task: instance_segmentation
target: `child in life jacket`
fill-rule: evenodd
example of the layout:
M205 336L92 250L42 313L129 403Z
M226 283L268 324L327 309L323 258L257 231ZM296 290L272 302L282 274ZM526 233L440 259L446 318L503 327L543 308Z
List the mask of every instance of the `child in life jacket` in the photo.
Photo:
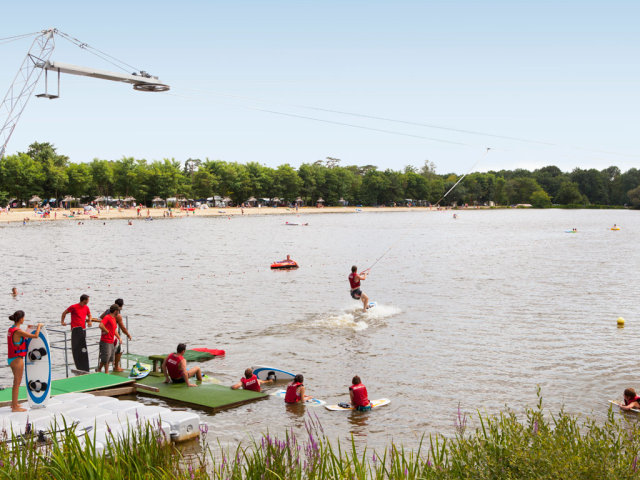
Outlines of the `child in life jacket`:
M371 410L371 404L368 398L368 393L366 387L362 383L360 377L356 375L352 380L352 384L349 388L350 398L351 404L355 410L360 411L367 411Z
M640 396L638 396L633 388L628 388L623 391L624 401L624 405L620 405L620 409L627 410L636 409L640 410Z
M19 406L18 402L19 388L22 380L24 369L24 359L27 353L27 338L33 339L39 336L42 323L38 323L35 333L29 333L19 329L25 319L25 314L23 310L19 310L7 318L14 322L13 326L8 329L7 337L8 349L8 363L11 368L14 377L12 393L12 402L11 406L13 412L21 412L27 410Z
M305 387L303 383L304 379L302 374L297 374L291 384L288 385L285 393L284 402L289 404L305 402L312 399L312 397L305 394Z

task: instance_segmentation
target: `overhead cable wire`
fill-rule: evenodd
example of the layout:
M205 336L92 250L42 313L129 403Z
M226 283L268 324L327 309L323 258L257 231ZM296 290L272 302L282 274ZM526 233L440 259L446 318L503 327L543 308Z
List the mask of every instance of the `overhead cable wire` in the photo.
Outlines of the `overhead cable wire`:
M26 38L37 35L41 34L41 32L33 32L31 33L13 36L8 37L0 38L0 44L3 44L8 43Z
M75 45L102 59L127 73L131 73L131 69L137 72L142 71L136 67L131 65L126 62L104 52L80 40L65 33L66 32L57 31L58 35ZM125 69L122 65L129 67Z
M550 147L565 148L591 153L613 155L631 158L638 158L640 155L607 150L594 149L573 145L568 145L541 140L514 136L509 136L474 130L464 129L434 124L393 118L332 109L301 104L288 104L281 102L264 100L257 98L219 92L206 92L196 89L187 89L196 92L205 93L232 98L270 104L325 112L396 123L435 129L457 133L487 137Z
M470 169L463 175L458 180L436 203L437 204L434 205L439 206L440 202L449 195L462 180L470 173L475 170L476 167L482 158L483 160L488 154L491 149L490 147L487 147L483 157L482 157L476 161Z

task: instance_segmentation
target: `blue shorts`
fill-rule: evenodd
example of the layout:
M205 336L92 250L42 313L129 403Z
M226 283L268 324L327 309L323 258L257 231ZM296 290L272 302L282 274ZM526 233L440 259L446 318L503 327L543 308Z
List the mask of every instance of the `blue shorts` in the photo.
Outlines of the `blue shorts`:
M8 357L7 362L9 366L12 362L13 361L17 359L18 358L25 358L23 357L12 357L14 358L9 358Z
M366 406L356 406L355 409L357 411L362 411L360 412L366 411L370 411L372 407L371 408L371 404L370 404Z

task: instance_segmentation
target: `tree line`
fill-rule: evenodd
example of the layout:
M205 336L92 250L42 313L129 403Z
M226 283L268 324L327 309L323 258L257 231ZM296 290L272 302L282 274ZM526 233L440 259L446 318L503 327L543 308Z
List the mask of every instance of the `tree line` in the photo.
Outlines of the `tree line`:
M59 155L52 144L35 142L28 150L0 159L0 205L12 199L27 202L34 194L47 199L70 195L77 198L110 197L133 197L140 203L150 205L153 198L183 197L189 199L202 199L214 196L230 197L235 204L241 204L251 198L279 198L289 204L300 198L306 205L314 205L320 197L326 205L339 205L342 201L354 205L382 205L403 204L407 201L435 204L461 177L455 174L435 174L435 165L427 161L422 167L406 166L403 171L381 170L372 165L358 166L341 166L339 159L331 158L303 164L297 169L286 163L273 169L254 161L244 164L217 160L188 159L184 164L173 159L150 161L128 157L117 160L96 159L87 163L72 163L67 156ZM498 205L531 204L536 207L548 207L553 204L582 206L599 205L640 207L640 170L632 168L623 173L615 165L602 170L577 168L570 172L564 172L554 165L530 171L522 169L470 173L440 204Z

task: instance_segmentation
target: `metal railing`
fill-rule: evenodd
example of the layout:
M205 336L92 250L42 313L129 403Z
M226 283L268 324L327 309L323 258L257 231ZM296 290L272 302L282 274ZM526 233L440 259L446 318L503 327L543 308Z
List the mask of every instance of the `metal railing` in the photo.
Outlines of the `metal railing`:
M71 330L68 326L64 327L60 326L55 328L47 327L47 332L49 332L49 345L51 350L58 350L63 352L64 360L65 375L68 379L70 375L70 366L75 367L75 363L73 361L73 357L69 362L69 353L71 350ZM90 342L87 337L87 355L91 358L97 358L99 350L99 336L96 341ZM96 330L100 331L99 327L86 327L87 335L89 338L89 333ZM129 329L128 316L125 316L125 326L128 332ZM129 341L127 336L126 345L126 352L123 353L129 354ZM51 334L55 335L58 339L53 339ZM93 369L97 368L97 365L89 367ZM55 368L61 365L57 362ZM127 358L127 368L129 361Z

